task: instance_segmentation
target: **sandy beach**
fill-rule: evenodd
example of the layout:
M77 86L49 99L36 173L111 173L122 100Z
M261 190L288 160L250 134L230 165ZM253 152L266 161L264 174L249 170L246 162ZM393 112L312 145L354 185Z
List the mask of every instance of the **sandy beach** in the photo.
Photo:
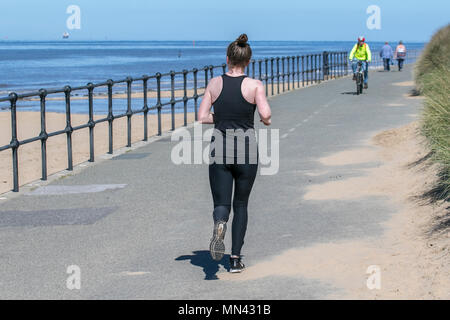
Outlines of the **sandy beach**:
M19 184L22 185L41 178L41 143L39 141L20 146L18 150L19 166ZM52 137L47 140L47 170L49 175L53 173L67 169L67 147L66 134ZM17 112L18 139L22 140L40 135L40 112ZM72 135L73 141L73 165L79 164L89 159L89 129L76 130ZM12 163L11 149L0 152L0 193L8 192L13 188ZM103 122L96 125L94 131L94 148L96 156L108 153L108 122ZM113 123L113 137L114 149L126 146L127 142L127 119L125 118L115 119ZM0 112L0 146L9 145L11 138L10 112ZM47 133L64 129L66 122L64 113L46 113L46 119ZM132 142L142 141L144 135L144 123L142 115L133 115L132 120ZM148 115L148 136L157 135L157 115ZM88 122L88 115L78 114L72 114L72 126L84 124ZM171 114L162 114L162 130L167 131L171 129ZM175 124L178 128L183 125L184 114L175 114ZM194 122L194 113L188 113L188 123ZM104 115L97 115L95 119L104 118Z

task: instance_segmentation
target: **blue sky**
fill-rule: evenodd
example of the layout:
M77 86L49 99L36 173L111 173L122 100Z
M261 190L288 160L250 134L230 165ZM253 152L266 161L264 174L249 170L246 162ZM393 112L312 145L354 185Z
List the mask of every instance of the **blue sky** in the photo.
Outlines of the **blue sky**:
M226 40L235 39L242 31L249 35L250 40L355 40L359 34L365 35L369 41L427 41L434 31L450 22L450 1L436 0L384 0L380 1L372 0L322 0L318 1L282 0L158 0L0 0L0 40L59 40L64 31L69 31L73 40ZM369 5L378 5L381 11L381 30L369 30L365 24L369 16L365 11ZM67 30L66 21L70 15L65 12L69 5L78 5L81 10L81 30Z

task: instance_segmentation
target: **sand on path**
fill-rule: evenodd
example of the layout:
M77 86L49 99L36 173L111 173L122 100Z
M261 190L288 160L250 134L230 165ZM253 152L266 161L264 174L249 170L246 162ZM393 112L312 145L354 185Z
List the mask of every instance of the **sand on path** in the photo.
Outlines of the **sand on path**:
M398 210L386 224L386 230L382 237L367 238L329 243L320 243L307 247L290 249L250 267L240 275L224 273L218 275L221 280L246 281L272 276L311 278L329 283L343 291L327 297L333 299L450 299L450 232L430 233L437 221L447 213L447 203L426 204L416 199L429 190L437 178L437 166L422 160L429 154L422 137L418 133L418 123L414 122L400 128L384 131L376 135L368 145L359 149L353 149L329 155L317 160L327 168L358 163L382 162L382 165L366 170L365 175L310 186L304 196L304 201L337 200L356 200L371 196L380 196L386 198Z

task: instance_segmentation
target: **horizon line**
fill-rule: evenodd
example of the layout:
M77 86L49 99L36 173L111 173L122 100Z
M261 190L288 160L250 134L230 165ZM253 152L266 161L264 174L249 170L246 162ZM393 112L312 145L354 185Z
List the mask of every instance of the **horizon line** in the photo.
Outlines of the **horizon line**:
M38 39L9 39L1 38L0 42L16 41L29 42L41 42L45 41L52 42L87 42L91 41L102 42L123 42L127 41L132 42L166 42L170 41L177 42L230 42L230 40L198 40L194 39L184 40L175 40L171 39L161 40L157 40L147 39L143 40L133 39ZM249 40L249 43L254 42L356 42L356 40ZM378 40L366 41L369 42L397 42L401 40L404 42L413 43L425 43L428 41L418 40L405 40L402 39L398 40Z

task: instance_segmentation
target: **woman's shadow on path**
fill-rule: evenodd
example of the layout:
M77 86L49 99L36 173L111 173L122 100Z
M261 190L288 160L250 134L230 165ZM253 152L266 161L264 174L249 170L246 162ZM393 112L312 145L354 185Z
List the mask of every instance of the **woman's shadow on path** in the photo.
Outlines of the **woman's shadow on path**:
M215 261L210 257L210 251L204 250L202 251L193 251L191 255L184 255L179 257L175 259L176 261L189 260L192 265L202 267L205 274L205 280L219 280L216 274L219 270L221 264L228 272L230 270L229 255L225 255L220 261Z

